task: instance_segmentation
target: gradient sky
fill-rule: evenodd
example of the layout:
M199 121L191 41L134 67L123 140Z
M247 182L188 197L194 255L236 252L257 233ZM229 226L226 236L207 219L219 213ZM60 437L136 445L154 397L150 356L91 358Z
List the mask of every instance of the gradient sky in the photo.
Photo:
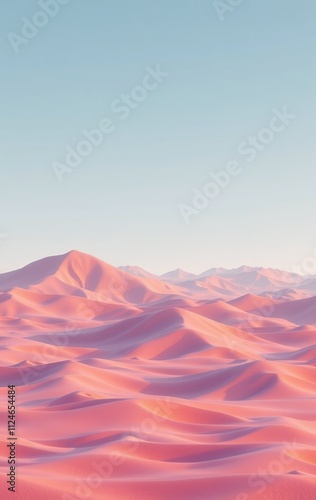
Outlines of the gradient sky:
M316 51L316 2L287 0L243 1L220 20L211 0L92 0L71 0L31 39L15 53L8 39L9 31L20 35L24 17L30 19L40 9L37 1L21 0L1 3L0 29L2 40L1 46L2 148L0 174L0 234L8 234L0 246L0 273L13 269L45 256L64 253L73 248L95 255L114 265L138 265L158 274L179 267L196 273L215 266L236 267L243 264L290 269L316 249L315 214L315 197ZM210 179L208 173L224 169L228 161L240 159L243 171L198 215L193 215L186 225L179 210L179 203L191 204L194 188L202 188ZM111 118L116 128L72 173L64 175L60 184L52 168L53 161L64 162L67 146L75 147L83 139L82 130L96 128L102 118ZM275 109L285 107L297 117L250 164L236 151L239 144L268 125ZM149 66L155 68L158 63L169 76L123 121L111 109L112 102L142 82Z

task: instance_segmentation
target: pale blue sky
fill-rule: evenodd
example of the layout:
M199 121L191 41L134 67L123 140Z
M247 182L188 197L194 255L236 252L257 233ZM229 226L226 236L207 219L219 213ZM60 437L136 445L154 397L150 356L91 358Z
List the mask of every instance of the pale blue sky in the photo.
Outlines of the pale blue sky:
M138 265L158 274L179 266L195 273L216 266L262 265L287 269L311 254L316 246L315 215L315 146L316 102L315 98L316 6L315 1L267 0L260 2L245 0L220 20L211 0L71 0L31 39L18 45L16 54L8 38L8 32L22 35L23 17L30 19L41 9L37 0L6 2L2 0L0 21L2 74L1 83L2 110L1 115L0 232L9 235L0 245L0 273L48 255L63 253L74 248L97 256L114 265ZM222 170L230 160L239 160L243 171L187 225L182 218L178 204L191 204L194 188L202 188L209 179L208 172ZM116 129L71 173L64 176L60 184L52 169L53 161L64 162L68 145L74 148L83 138L82 130L96 128L102 118L111 118ZM240 143L270 123L274 108L284 108L297 116L250 164L236 152ZM154 69L158 63L168 75L123 122L111 108L112 102L141 83L150 65Z

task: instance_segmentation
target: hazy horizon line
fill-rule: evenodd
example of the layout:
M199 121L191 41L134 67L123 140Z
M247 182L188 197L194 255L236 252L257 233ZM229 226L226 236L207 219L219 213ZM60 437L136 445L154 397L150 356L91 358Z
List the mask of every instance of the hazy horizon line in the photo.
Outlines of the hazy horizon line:
M90 253L75 249L72 249L68 251L60 254L52 254L32 260L26 264L0 273L0 277L5 274L21 270L37 262L52 258L64 257L72 253L87 255L93 258L101 261L117 269L125 270L123 268L137 268L142 270L159 278L176 271L180 271L194 276L195 277L199 277L208 271L214 270L235 271L244 268L248 268L252 270L259 270L257 269L280 271L305 277L312 276L316 276L316 273L301 273L292 269L292 270L269 266L263 266L243 264L236 267L212 266L205 269L198 273L180 267L176 268L172 268L160 274L157 273L137 264L122 264L117 266L100 257L98 257Z

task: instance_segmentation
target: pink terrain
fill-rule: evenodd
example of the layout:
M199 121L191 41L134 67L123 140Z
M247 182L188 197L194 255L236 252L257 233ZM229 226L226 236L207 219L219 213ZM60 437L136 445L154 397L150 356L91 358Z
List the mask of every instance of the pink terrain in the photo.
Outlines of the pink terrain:
M0 276L1 381L1 498L17 498L21 500L115 500L316 500L316 368L316 278L270 269L244 267L236 270L212 269L198 276L178 270L159 277L134 267L118 269L90 256L73 251L63 256L50 257L21 269ZM17 491L15 495L7 490L8 457L7 438L7 385L16 384L17 428Z

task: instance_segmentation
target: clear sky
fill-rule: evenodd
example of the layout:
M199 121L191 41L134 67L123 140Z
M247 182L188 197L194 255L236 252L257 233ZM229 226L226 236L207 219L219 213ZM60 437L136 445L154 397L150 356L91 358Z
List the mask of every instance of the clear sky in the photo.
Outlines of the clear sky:
M42 257L77 249L94 255L114 265L138 265L158 274L179 267L196 273L215 266L234 267L244 264L288 269L314 253L316 246L315 214L316 34L315 24L316 4L314 0L242 1L236 7L205 0L61 0L58 8L55 0L2 2L0 19L1 47L1 93L0 240L0 273L10 270ZM226 188L214 188L209 172L227 171L227 165L235 169ZM72 170L66 160L67 146L88 153ZM100 145L87 146L83 132L99 128L101 120L104 128L94 138ZM206 189L211 198L192 199ZM246 142L257 140L250 153ZM40 27L28 24L33 19ZM283 112L283 121L275 116Z

